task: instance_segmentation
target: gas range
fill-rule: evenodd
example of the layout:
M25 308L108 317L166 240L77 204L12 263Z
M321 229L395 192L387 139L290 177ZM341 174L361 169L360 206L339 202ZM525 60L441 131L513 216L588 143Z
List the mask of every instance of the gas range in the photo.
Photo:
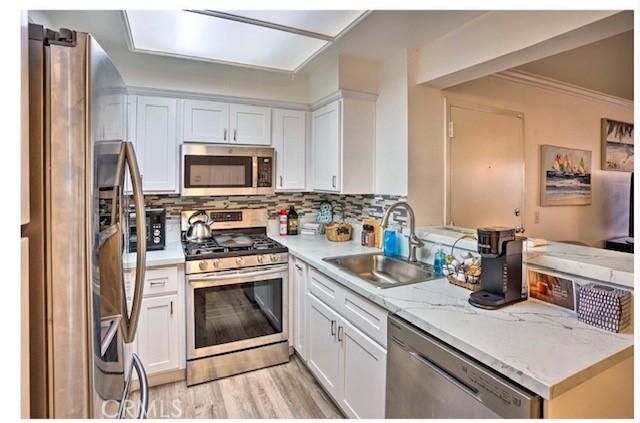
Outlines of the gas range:
M181 217L181 226L183 238L183 248L186 260L186 274L193 274L251 267L288 263L288 249L267 236L266 231L267 214L265 209L235 211L220 211L216 210L206 211L211 222L212 236L204 241L195 242L186 240L186 233L188 229L188 218L197 211L183 211Z

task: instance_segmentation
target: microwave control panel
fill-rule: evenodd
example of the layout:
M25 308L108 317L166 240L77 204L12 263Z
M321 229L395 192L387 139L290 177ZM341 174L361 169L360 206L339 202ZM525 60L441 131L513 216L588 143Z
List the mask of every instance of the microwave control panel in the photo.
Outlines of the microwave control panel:
M272 187L273 175L273 157L257 157L257 187Z

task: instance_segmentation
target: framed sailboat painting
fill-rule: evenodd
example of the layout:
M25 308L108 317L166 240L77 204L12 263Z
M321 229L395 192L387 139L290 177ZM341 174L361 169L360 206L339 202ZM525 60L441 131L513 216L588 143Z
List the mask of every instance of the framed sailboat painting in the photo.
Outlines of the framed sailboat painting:
M601 155L602 159L602 170L624 171L629 172L633 171L634 165L634 125L631 123L622 122L610 119L604 118L601 120L602 126L602 151Z
M541 145L540 155L541 161L541 197L540 202L541 206L562 206L585 205L591 204L592 193L591 184L591 151L575 149L549 145Z

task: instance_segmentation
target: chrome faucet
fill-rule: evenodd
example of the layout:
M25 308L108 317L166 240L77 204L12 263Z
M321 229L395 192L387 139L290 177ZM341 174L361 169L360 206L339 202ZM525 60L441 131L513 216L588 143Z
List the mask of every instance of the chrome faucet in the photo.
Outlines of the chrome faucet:
M388 207L385 211L382 221L381 226L383 229L387 227L393 211L394 210L399 207L406 208L409 220L409 228L410 232L408 240L409 246L409 253L408 260L411 262L416 262L416 251L417 247L421 247L425 244L415 235L415 217L414 212L411 207L407 202L397 202Z

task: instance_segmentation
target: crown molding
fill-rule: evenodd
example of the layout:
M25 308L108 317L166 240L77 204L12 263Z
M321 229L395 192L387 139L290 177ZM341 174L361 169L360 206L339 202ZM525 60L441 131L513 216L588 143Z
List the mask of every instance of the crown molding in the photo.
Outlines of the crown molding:
M306 111L310 110L309 104L289 101L263 99L248 97L233 96L216 94L210 94L198 92L155 88L149 87L131 86L127 86L127 92L132 95L151 96L185 99L212 101L227 103L245 104L256 106Z
M558 80L519 70L507 70L490 75L493 77L552 91L593 100L610 103L629 108L633 108L634 104L632 100L626 99L596 91Z
M336 100L349 98L358 100L375 102L378 98L378 94L364 92L352 90L344 89L340 89L314 102L310 106L311 110L315 110L328 104Z

